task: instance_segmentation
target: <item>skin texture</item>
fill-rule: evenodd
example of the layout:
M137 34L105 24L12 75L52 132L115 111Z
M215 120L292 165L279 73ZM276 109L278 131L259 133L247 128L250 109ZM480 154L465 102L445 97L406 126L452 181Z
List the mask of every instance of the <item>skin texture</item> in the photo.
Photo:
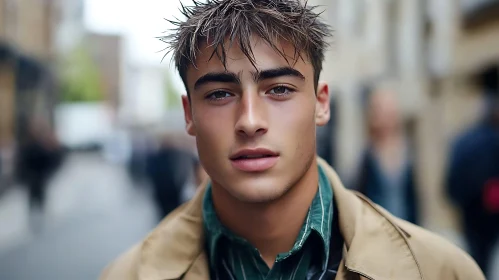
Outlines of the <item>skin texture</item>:
M229 49L226 69L217 56L211 57L213 48L201 45L196 62L197 67L188 67L186 78L190 98L184 95L183 100L187 132L196 137L200 161L211 179L213 200L217 214L224 225L253 244L259 250L269 266L273 263L277 254L291 249L303 223L318 186L318 178L316 161L316 125L325 125L330 118L328 85L321 83L315 88L313 78L313 68L305 55L303 59L293 59L294 47L284 42L278 43L288 56L288 61L259 38L252 36L251 41L256 63L254 67L235 44ZM276 162L271 168L259 172L247 172L235 168L231 162L231 156L243 149L265 148L279 155ZM290 68L294 73L270 78L263 74L268 70ZM208 73L225 73L234 77L200 83Z

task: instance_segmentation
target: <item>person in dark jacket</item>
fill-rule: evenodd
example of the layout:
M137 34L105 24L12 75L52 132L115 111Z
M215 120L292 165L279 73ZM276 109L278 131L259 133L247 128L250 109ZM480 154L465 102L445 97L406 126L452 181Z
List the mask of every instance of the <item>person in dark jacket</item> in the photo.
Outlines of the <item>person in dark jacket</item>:
M194 174L194 168L196 160L195 155L186 149L174 146L168 143L163 143L157 151L150 154L147 160L147 172L154 191L154 199L158 207L160 220L181 204L182 200L181 195L184 188Z
M367 116L369 143L361 159L359 172L356 176L355 188L396 216L413 223L417 224L417 204L414 169L411 150L405 138L394 93L389 90L378 88L372 92L369 98Z
M447 179L447 194L460 211L464 229L464 233L471 254L486 274L489 270L492 253L499 236L499 94L498 79L499 75L498 68L496 67L485 71L481 78L485 89L486 107L485 114L481 121L472 127L457 138L452 148Z
M19 155L18 176L21 182L25 184L28 190L29 196L29 205L31 214L38 212L43 213L46 197L46 191L49 180L62 163L66 151L58 141L52 129L46 122L38 121L32 121L28 127L27 139L20 145Z

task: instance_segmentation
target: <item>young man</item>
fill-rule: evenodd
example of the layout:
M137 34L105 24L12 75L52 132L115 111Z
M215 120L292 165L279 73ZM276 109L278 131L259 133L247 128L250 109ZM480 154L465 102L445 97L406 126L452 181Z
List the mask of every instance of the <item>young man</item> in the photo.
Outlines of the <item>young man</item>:
M446 241L420 228L395 218L363 197L345 189L332 169L316 156L316 125L325 125L329 119L329 90L326 84L319 81L329 29L312 9L298 0L209 0L183 9L187 20L179 23L175 35L164 38L170 45L180 74L186 86L187 94L183 99L187 132L196 137L200 160L210 178L191 201L174 211L143 241L107 268L101 278L106 280L217 279L404 279L484 279L480 270L470 257Z

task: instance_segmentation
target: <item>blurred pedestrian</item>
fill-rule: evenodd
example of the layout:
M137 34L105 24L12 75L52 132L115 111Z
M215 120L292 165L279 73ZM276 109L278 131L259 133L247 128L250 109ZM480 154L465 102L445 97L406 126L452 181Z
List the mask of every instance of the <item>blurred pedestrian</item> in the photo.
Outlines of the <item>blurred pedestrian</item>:
M28 124L27 131L27 139L21 144L19 152L19 178L27 187L29 195L29 205L31 214L42 213L44 209L46 196L46 191L49 180L61 164L64 156L64 150L58 141L53 130L48 123L35 118Z
M358 173L355 177L354 187L375 202L396 216L412 223L417 223L418 203L417 199L413 166L412 153L405 135L395 93L389 89L377 88L372 91L368 97L366 118L368 137L368 146L362 156Z
M127 171L134 183L134 186L139 186L143 185L144 180L148 179L147 169L147 165L148 157L155 149L152 141L150 136L144 131L133 131L132 134L132 146L131 155L127 164Z
M497 67L493 67L484 71L480 79L483 86L486 105L485 113L482 119L462 135L457 138L452 148L449 165L449 170L447 180L447 191L450 198L460 210L464 229L464 233L470 252L485 273L490 272L491 257L499 236L499 72Z
M198 188L206 179L207 181L208 176L205 171L200 162L196 157L194 160L193 158L193 170L192 168L193 173L190 177L186 185L184 185L181 196L181 199L182 203L186 202L192 199L195 195L198 190Z
M396 218L368 200L344 188L334 170L316 154L316 126L326 125L330 118L329 87L319 79L330 29L313 9L300 0L208 0L195 2L193 6L184 6L185 21L179 22L174 34L163 39L170 44L175 62L187 90L187 96L182 96L187 132L195 138L200 161L210 177L191 200L168 215L148 237L109 266L102 275L102 280L145 279L252 279L310 279L319 280L372 279L437 280L446 279L484 280L479 267L462 250L426 230Z
M189 151L172 143L171 139L165 137L157 150L149 154L147 162L147 170L149 178L153 188L154 199L156 202L160 219L167 215L182 203L182 193L189 181L194 175L194 163L196 160L193 154Z

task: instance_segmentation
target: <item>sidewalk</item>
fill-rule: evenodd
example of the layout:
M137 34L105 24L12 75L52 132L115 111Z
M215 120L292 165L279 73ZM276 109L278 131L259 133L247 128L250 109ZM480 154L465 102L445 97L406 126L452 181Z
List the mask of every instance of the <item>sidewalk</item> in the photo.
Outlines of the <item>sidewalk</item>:
M27 196L26 192L18 186L11 186L6 188L0 196L0 252L7 250L31 238L28 225L28 219Z

